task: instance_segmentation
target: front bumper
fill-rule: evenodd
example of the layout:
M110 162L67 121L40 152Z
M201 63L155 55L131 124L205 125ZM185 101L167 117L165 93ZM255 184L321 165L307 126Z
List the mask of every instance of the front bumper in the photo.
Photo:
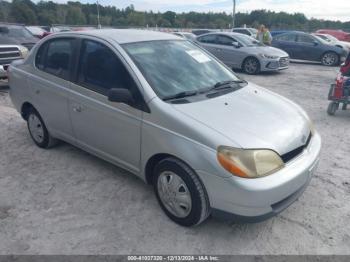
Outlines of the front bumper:
M278 71L288 69L289 65L289 57L280 57L282 58L274 59L267 59L265 58L260 60L261 66L261 71L265 72L270 71Z
M7 70L6 72L8 65L0 65L0 79L8 78L7 77Z
M321 146L321 139L319 134L315 133L312 138L309 145L301 154L291 161L281 170L272 175L266 177L255 179L246 179L234 176L226 178L209 174L203 171L197 171L208 193L213 215L229 218L234 221L249 222L258 222L264 220L277 214L286 208L296 200L303 193L310 181L312 176L318 165Z

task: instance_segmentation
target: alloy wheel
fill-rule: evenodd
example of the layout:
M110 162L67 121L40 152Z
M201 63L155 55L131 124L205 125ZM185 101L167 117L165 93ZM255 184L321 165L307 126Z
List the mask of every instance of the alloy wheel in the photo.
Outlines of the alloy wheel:
M255 74L257 72L259 65L257 60L255 59L250 58L247 60L246 61L244 65L244 69L246 73L247 72L249 74Z
M323 57L322 59L322 63L325 65L330 66L334 65L337 61L337 57L336 54L331 53L326 53Z

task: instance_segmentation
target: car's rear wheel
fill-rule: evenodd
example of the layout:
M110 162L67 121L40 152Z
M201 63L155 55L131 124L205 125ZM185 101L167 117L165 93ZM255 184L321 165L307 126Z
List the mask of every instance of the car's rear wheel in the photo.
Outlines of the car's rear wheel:
M49 148L57 144L57 140L50 135L46 127L44 122L38 112L33 108L31 108L28 113L27 116L27 126L31 137L34 142L38 147L43 148Z
M339 64L339 58L338 54L337 54L334 52L326 52L322 57L321 61L323 65L328 66L335 66Z
M180 160L173 158L166 158L156 165L153 183L155 193L159 203L163 210L170 219L183 226L192 226L197 225L204 221L209 215L209 201L204 187L195 172Z
M242 68L244 72L251 75L258 74L260 71L260 64L259 60L253 57L247 57L243 63Z

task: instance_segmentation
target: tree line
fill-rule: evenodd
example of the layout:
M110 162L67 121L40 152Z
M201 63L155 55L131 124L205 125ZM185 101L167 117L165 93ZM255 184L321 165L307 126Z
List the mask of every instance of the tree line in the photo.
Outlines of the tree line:
M224 12L218 13L211 12L205 13L194 12L180 13L169 11L163 13L150 11L144 12L135 10L134 5L122 9L115 6L99 6L100 16L100 21L102 26L120 27L158 27L181 28L195 28L222 29L229 28L232 22L232 16ZM49 25L56 24L79 25L97 25L97 4L85 4L70 1L65 4L61 4L50 1L42 1L35 3L30 0L13 0L10 2L0 0L0 21L6 22L21 23L29 25ZM304 14L300 13L289 14L285 12L277 12L266 10L256 10L249 13L237 13L235 24L238 26L246 25L250 27L256 27L260 24L264 24L273 29L289 29L309 31L313 31L322 28L342 29L350 32L350 22L345 22L314 19L308 19Z

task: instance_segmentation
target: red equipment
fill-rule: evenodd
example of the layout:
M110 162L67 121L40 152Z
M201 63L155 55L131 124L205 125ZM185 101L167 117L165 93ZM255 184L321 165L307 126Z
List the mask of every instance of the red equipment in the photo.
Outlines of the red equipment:
M332 101L330 102L328 107L327 112L330 115L334 115L337 110L339 109L339 105L343 103L342 110L346 110L347 106L350 102L349 98L350 94L350 76L345 76L341 73L337 76L336 83L332 84L329 92L328 99L328 100Z
M343 75L348 76L350 76L350 52L349 54L345 61L341 66L340 71Z

